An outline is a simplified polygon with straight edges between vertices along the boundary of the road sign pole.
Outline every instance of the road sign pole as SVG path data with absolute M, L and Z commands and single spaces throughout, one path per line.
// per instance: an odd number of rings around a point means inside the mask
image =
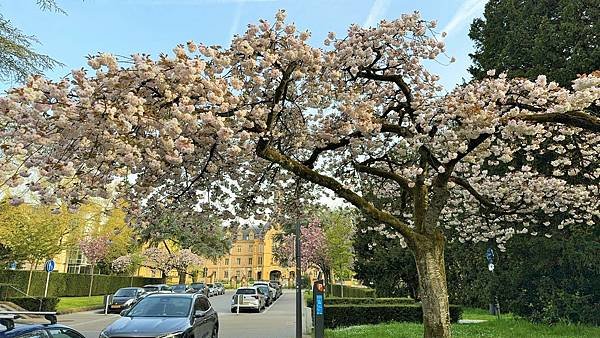
M 52 273 L 48 271 L 47 274 L 47 276 L 45 286 L 44 297 L 47 297 L 47 293 L 49 284 L 50 273 Z
M 300 222 L 297 221 L 295 232 L 296 270 L 295 269 L 296 279 L 296 338 L 302 338 L 302 306 L 301 277 L 301 259 L 300 238 L 301 234 L 300 227 Z
M 325 288 L 323 280 L 316 280 L 313 285 L 313 304 L 314 314 L 313 316 L 314 320 L 313 322 L 315 338 L 324 338 L 324 296 Z

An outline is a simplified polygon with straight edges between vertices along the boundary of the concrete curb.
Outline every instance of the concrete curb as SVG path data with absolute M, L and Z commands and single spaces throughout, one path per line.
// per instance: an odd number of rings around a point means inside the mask
M 71 314 L 72 313 L 85 312 L 95 310 L 99 310 L 104 308 L 104 306 L 100 305 L 102 306 L 93 306 L 77 308 L 67 309 L 59 311 L 57 311 L 57 315 Z

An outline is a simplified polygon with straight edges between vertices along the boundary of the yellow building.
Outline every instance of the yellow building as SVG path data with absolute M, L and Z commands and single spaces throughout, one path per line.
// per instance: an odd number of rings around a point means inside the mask
M 245 285 L 251 281 L 256 280 L 271 280 L 276 279 L 281 281 L 284 286 L 289 286 L 294 285 L 295 275 L 295 268 L 281 266 L 274 256 L 273 251 L 274 237 L 281 232 L 280 228 L 268 225 L 264 229 L 254 228 L 240 229 L 235 236 L 229 254 L 222 257 L 214 261 L 206 261 L 204 268 L 203 274 L 205 282 L 220 282 L 227 283 L 233 286 Z

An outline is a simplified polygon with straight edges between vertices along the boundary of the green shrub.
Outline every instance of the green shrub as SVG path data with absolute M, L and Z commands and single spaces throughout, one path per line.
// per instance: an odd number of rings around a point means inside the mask
M 413 304 L 416 302 L 410 298 L 349 298 L 329 297 L 325 297 L 324 304 L 328 305 L 349 304 L 357 305 L 362 304 L 398 304 Z M 313 302 L 312 297 L 309 299 L 307 299 L 307 306 L 312 308 Z
M 28 297 L 17 297 L 13 298 L 7 298 L 6 301 L 11 302 L 29 311 L 56 311 L 56 307 L 59 301 L 59 298 L 55 297 L 28 298 Z
M 344 285 L 330 284 L 326 286 L 326 294 L 332 297 L 365 298 L 375 298 L 375 290 L 368 288 L 353 287 Z
M 91 275 L 51 272 L 48 288 L 48 296 L 58 297 L 81 296 L 87 296 L 89 292 L 90 280 Z M 94 275 L 92 295 L 100 295 L 114 293 L 118 288 L 133 286 L 142 286 L 148 284 L 157 284 L 162 282 L 160 278 L 131 277 L 125 276 L 101 275 Z M 29 271 L 21 270 L 0 270 L 0 283 L 10 284 L 24 292 L 26 292 L 29 275 Z M 43 271 L 33 271 L 31 285 L 29 295 L 34 296 L 43 296 L 47 273 Z M 23 295 L 7 287 L 3 287 L 2 297 L 19 297 Z
M 359 305 L 353 304 L 339 304 L 335 305 L 325 305 L 324 314 L 324 322 L 326 328 L 336 328 L 336 327 L 383 323 L 392 321 L 401 322 L 422 322 L 422 309 L 420 304 L 363 304 Z M 462 312 L 461 306 L 450 305 L 450 314 L 451 322 L 456 322 L 460 319 Z

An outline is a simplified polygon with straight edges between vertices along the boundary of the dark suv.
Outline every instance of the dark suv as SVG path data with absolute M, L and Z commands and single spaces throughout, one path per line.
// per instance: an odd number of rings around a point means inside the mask
M 218 315 L 211 305 L 207 297 L 200 294 L 154 293 L 142 298 L 129 309 L 122 312 L 122 317 L 105 328 L 100 334 L 99 338 L 126 337 L 176 337 L 180 338 L 203 337 L 217 338 L 219 327 Z
M 208 297 L 210 296 L 208 287 L 205 283 L 199 282 L 201 283 L 194 283 L 190 284 L 190 292 L 203 294 L 204 296 Z

